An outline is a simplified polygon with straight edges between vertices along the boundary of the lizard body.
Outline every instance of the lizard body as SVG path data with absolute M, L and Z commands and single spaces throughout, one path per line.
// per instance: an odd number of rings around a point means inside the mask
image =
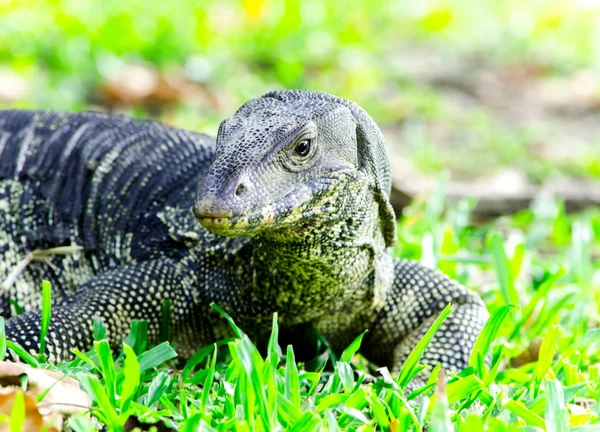
M 455 369 L 465 367 L 476 337 L 488 316 L 480 298 L 440 273 L 411 262 L 392 259 L 389 248 L 395 240 L 395 218 L 389 202 L 391 175 L 382 134 L 370 117 L 356 104 L 324 93 L 305 91 L 280 91 L 248 102 L 221 124 L 216 138 L 151 122 L 93 113 L 74 114 L 16 111 L 0 112 L 0 281 L 11 280 L 0 298 L 0 314 L 6 318 L 6 335 L 34 353 L 39 346 L 40 300 L 39 286 L 42 278 L 51 280 L 54 298 L 47 348 L 51 360 L 69 359 L 72 348 L 87 349 L 92 343 L 93 317 L 104 321 L 112 347 L 119 347 L 133 319 L 147 319 L 151 341 L 159 340 L 162 301 L 171 302 L 171 338 L 185 357 L 207 343 L 229 336 L 228 324 L 209 307 L 212 301 L 230 313 L 241 327 L 259 339 L 268 333 L 273 312 L 278 312 L 282 334 L 296 341 L 306 328 L 314 327 L 328 339 L 334 350 L 340 351 L 364 330 L 370 329 L 361 350 L 373 362 L 397 369 L 448 302 L 456 306 L 425 354 L 423 362 Z M 72 253 L 23 263 L 34 251 L 76 246 Z M 10 298 L 25 310 L 25 314 L 11 317 Z

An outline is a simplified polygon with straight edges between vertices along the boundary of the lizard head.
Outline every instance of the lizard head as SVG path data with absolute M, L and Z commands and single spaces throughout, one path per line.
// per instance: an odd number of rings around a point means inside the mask
M 219 129 L 213 163 L 200 180 L 193 212 L 202 226 L 215 233 L 227 236 L 249 236 L 309 224 L 318 216 L 334 216 L 343 201 L 352 198 L 343 193 L 350 182 L 360 182 L 371 190 L 373 198 L 377 203 L 382 233 L 388 246 L 395 240 L 395 217 L 389 201 L 391 182 L 389 162 L 383 137 L 378 127 L 362 108 L 351 102 L 322 92 L 290 90 L 272 92 L 246 103 L 230 118 L 222 122 Z

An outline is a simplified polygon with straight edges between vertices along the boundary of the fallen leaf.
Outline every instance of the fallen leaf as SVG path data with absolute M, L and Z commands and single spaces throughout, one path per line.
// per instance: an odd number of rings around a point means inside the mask
M 44 425 L 48 432 L 57 432 L 61 430 L 63 421 L 62 416 L 58 415 L 44 416 L 40 413 L 34 397 L 20 390 L 12 388 L 2 388 L 0 391 L 0 413 L 8 417 L 13 421 L 19 423 L 23 432 L 35 432 L 41 430 Z M 0 426 L 0 432 L 9 431 L 9 424 L 3 422 Z
M 152 95 L 159 84 L 160 77 L 158 72 L 152 65 L 144 63 L 127 64 L 123 63 L 113 71 L 109 77 L 101 84 L 100 89 L 101 98 L 110 104 L 125 105 L 130 105 L 139 103 Z
M 541 339 L 537 339 L 532 341 L 528 348 L 514 357 L 510 359 L 510 366 L 514 368 L 520 367 L 526 364 L 532 363 L 538 361 L 539 357 L 539 353 L 541 345 Z
M 92 402 L 90 396 L 81 389 L 77 381 L 61 373 L 44 369 L 36 369 L 21 363 L 2 361 L 0 365 L 0 414 L 10 414 L 17 393 L 22 392 L 21 385 L 21 377 L 27 376 L 28 384 L 25 394 L 26 422 L 37 422 L 39 415 L 43 424 L 56 427 L 60 430 L 63 421 L 63 417 L 86 412 L 90 409 Z M 37 401 L 42 393 L 45 393 L 40 401 Z

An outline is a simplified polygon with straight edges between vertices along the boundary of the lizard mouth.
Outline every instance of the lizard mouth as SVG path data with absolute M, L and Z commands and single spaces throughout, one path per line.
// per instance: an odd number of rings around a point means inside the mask
M 268 222 L 265 216 L 268 212 L 264 210 L 272 206 L 268 206 L 265 208 L 245 215 L 233 216 L 225 216 L 195 215 L 198 222 L 206 229 L 217 234 L 228 236 L 238 236 L 249 235 L 259 228 L 264 227 Z
M 232 217 L 215 217 L 211 216 L 197 215 L 196 217 L 199 223 L 206 228 L 212 227 L 217 228 L 223 226 L 229 225 L 233 221 L 240 218 Z
M 279 228 L 292 226 L 304 220 L 332 211 L 333 205 L 330 200 L 344 187 L 344 182 L 340 182 L 340 177 L 347 176 L 352 173 L 340 170 L 336 172 L 329 172 L 304 184 L 303 188 L 292 191 L 276 201 L 244 214 L 234 214 L 223 212 L 218 214 L 213 212 L 195 213 L 196 219 L 207 230 L 217 234 L 229 237 L 252 236 L 274 227 Z
M 228 217 L 219 217 L 205 216 L 199 215 L 201 216 L 197 216 L 198 221 L 202 223 L 215 224 L 219 224 L 226 220 L 231 219 Z

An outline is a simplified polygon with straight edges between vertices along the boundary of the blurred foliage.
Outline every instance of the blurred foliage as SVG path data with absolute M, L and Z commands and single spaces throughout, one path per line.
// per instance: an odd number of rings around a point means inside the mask
M 230 110 L 243 101 L 275 87 L 320 89 L 350 98 L 376 111 L 379 117 L 393 118 L 402 114 L 400 102 L 388 104 L 388 113 L 379 101 L 398 97 L 401 84 L 395 81 L 393 62 L 404 60 L 395 58 L 401 45 L 414 42 L 449 45 L 454 49 L 505 61 L 526 58 L 544 64 L 552 71 L 565 72 L 597 63 L 600 56 L 600 38 L 596 28 L 600 11 L 600 5 L 593 1 L 511 1 L 446 0 L 415 2 L 401 2 L 393 0 L 349 1 L 342 5 L 336 1 L 300 0 L 271 1 L 267 0 L 217 0 L 168 2 L 157 0 L 72 0 L 58 1 L 36 0 L 0 0 L 0 62 L 34 80 L 34 89 L 20 106 L 80 108 L 102 74 L 109 74 L 121 58 L 145 60 L 163 69 L 184 64 L 187 75 L 230 96 L 224 109 Z
M 199 1 L 119 0 L 0 0 L 0 106 L 75 110 L 107 107 L 139 116 L 154 116 L 186 128 L 214 132 L 220 119 L 231 114 L 242 102 L 277 88 L 304 88 L 326 91 L 353 100 L 367 109 L 379 123 L 395 126 L 388 134 L 402 144 L 419 170 L 435 172 L 450 166 L 452 175 L 488 174 L 498 167 L 514 167 L 539 183 L 556 172 L 600 178 L 599 142 L 587 141 L 587 150 L 575 152 L 569 141 L 557 141 L 562 152 L 549 158 L 539 149 L 559 131 L 567 136 L 580 125 L 570 121 L 600 110 L 600 92 L 588 85 L 585 99 L 565 108 L 559 101 L 579 95 L 580 78 L 541 88 L 555 91 L 551 105 L 563 118 L 545 116 L 543 125 L 520 122 L 521 110 L 504 118 L 467 89 L 419 79 L 428 68 L 413 69 L 417 54 L 432 53 L 437 68 L 453 67 L 442 54 L 450 52 L 454 60 L 470 59 L 459 85 L 471 83 L 468 67 L 484 63 L 493 73 L 500 69 L 519 84 L 516 94 L 531 91 L 530 85 L 549 78 L 574 77 L 576 71 L 587 70 L 598 81 L 600 65 L 600 0 L 431 0 L 427 1 L 211 0 Z M 399 257 L 416 259 L 479 291 L 495 316 L 512 302 L 517 305 L 494 339 L 491 353 L 495 364 L 511 362 L 502 372 L 485 370 L 483 362 L 461 374 L 448 387 L 449 398 L 439 417 L 443 423 L 449 413 L 462 430 L 502 430 L 530 427 L 554 427 L 553 411 L 566 413 L 558 387 L 563 387 L 572 430 L 598 430 L 600 408 L 598 330 L 600 323 L 600 216 L 597 209 L 567 216 L 563 204 L 540 197 L 529 210 L 476 227 L 470 222 L 474 202 L 465 199 L 444 212 L 445 182 L 426 202 L 415 202 L 405 212 L 399 224 L 399 240 L 394 252 Z M 179 426 L 200 417 L 186 414 L 198 407 L 198 383 L 218 383 L 201 394 L 201 407 L 211 406 L 208 422 L 237 421 L 236 412 L 221 413 L 231 398 L 227 385 L 245 375 L 235 362 L 215 367 L 214 362 L 187 379 L 171 379 L 163 372 L 147 371 L 137 389 L 138 396 L 157 388 L 166 393 L 159 402 L 143 395 L 130 409 L 156 420 L 162 418 Z M 342 386 L 341 380 L 328 373 L 337 384 L 318 389 L 330 409 L 317 415 L 369 430 L 376 420 L 377 397 L 381 397 L 396 426 L 418 415 L 421 424 L 428 408 L 389 402 L 394 393 L 404 396 L 384 377 L 371 385 Z M 141 83 L 169 78 L 177 82 L 149 97 L 135 96 Z M 362 411 L 345 411 L 343 392 L 355 395 Z M 299 381 L 291 368 L 274 373 L 274 380 Z M 315 375 L 300 371 L 302 400 L 307 400 L 305 389 Z M 305 402 L 301 412 L 310 420 L 317 404 Z M 524 102 L 503 94 L 502 103 L 517 106 Z M 96 417 L 113 412 L 96 401 Z M 551 349 L 541 350 L 540 342 L 553 339 Z M 255 366 L 270 363 L 254 355 Z M 460 383 L 476 382 L 479 386 L 464 388 Z M 562 332 L 557 347 L 553 330 Z M 483 411 L 480 424 L 472 413 Z M 544 353 L 551 361 L 542 369 Z M 229 376 L 225 368 L 241 371 Z
M 358 102 L 381 124 L 402 124 L 401 140 L 418 170 L 436 173 L 443 167 L 450 167 L 452 174 L 465 177 L 486 175 L 498 167 L 517 166 L 535 184 L 557 173 L 600 178 L 600 154 L 594 150 L 575 152 L 562 162 L 538 149 L 552 139 L 564 148 L 566 140 L 555 138 L 554 119 L 543 119 L 544 126 L 524 124 L 519 113 L 505 120 L 481 95 L 487 88 L 469 74 L 472 65 L 485 64 L 490 71 L 513 81 L 532 76 L 536 82 L 552 76 L 570 77 L 578 70 L 593 70 L 599 84 L 600 40 L 600 0 L 434 0 L 411 2 L 384 0 L 338 2 L 333 0 L 182 0 L 175 2 L 156 0 L 0 0 L 0 108 L 12 107 L 73 110 L 113 108 L 138 117 L 154 116 L 178 126 L 214 133 L 221 119 L 232 114 L 242 102 L 278 88 L 303 88 L 326 91 Z M 161 92 L 161 100 L 126 98 L 146 81 L 167 77 L 186 83 Z M 464 71 L 455 72 L 463 83 L 433 83 L 421 77 L 432 74 L 431 68 L 451 69 L 461 62 Z M 579 83 L 565 82 L 553 98 L 572 99 L 565 91 Z M 600 91 L 589 90 L 588 106 L 600 107 Z M 531 88 L 531 81 L 520 81 L 519 95 Z M 422 59 L 428 55 L 438 60 L 431 67 Z M 490 87 L 490 91 L 502 95 L 506 89 Z M 141 65 L 149 70 L 130 70 L 131 65 Z M 506 95 L 499 105 L 512 103 Z M 118 82 L 128 80 L 123 91 Z M 525 102 L 516 99 L 513 109 Z M 599 145 L 593 136 L 589 145 Z M 450 53 L 448 65 L 444 55 Z

